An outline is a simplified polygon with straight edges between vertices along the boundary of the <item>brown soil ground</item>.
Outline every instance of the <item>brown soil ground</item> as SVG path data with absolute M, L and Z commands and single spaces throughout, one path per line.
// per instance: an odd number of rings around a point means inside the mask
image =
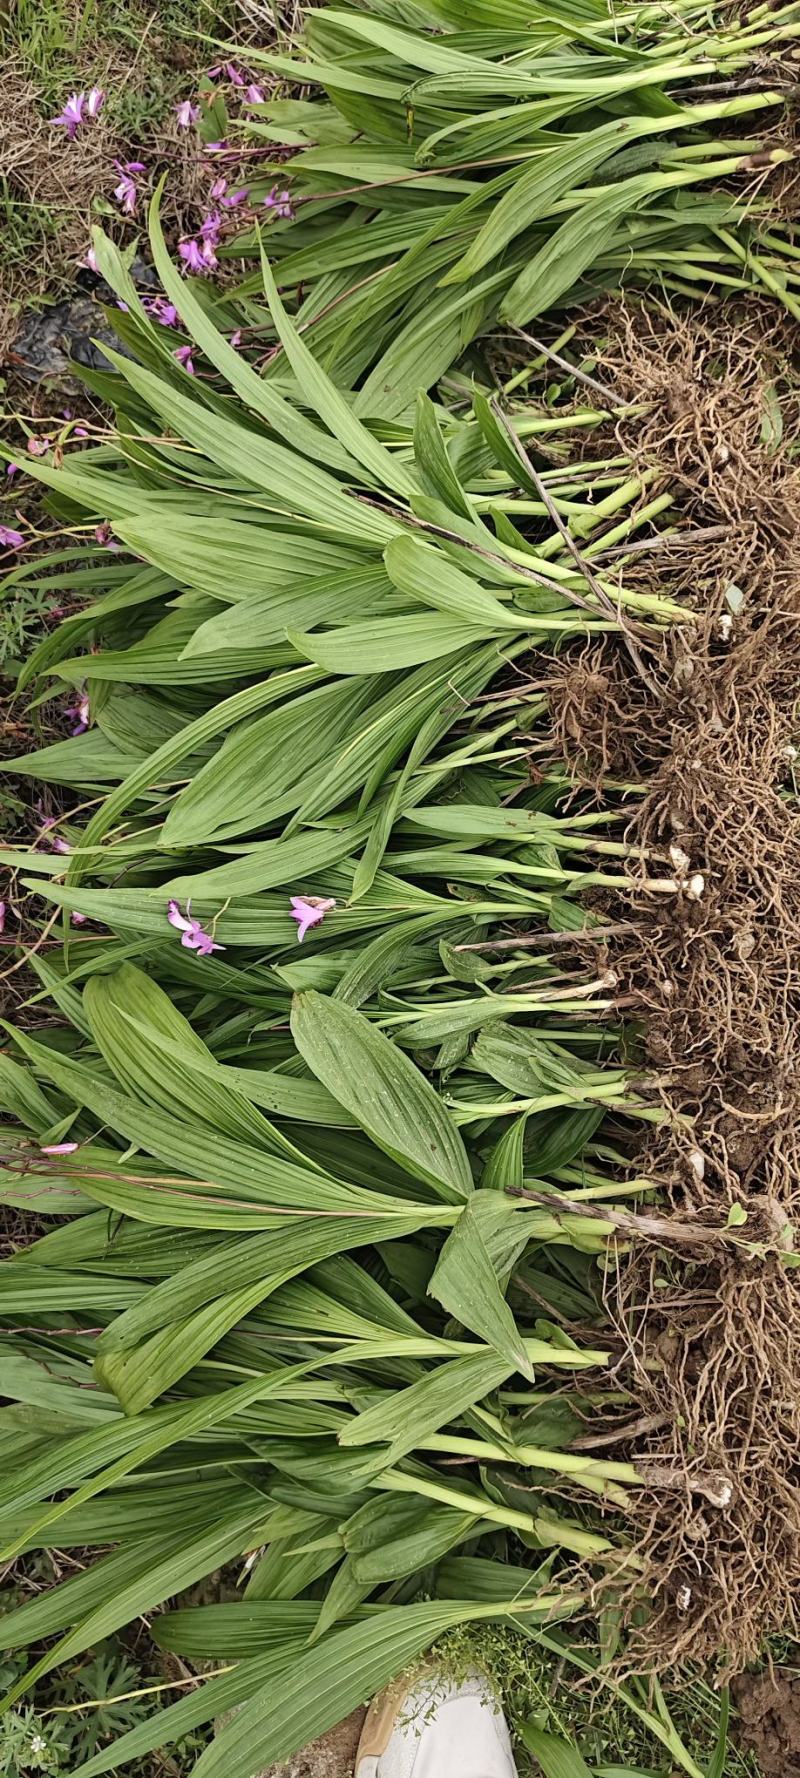
M 735 1682 L 734 1693 L 739 1716 L 737 1739 L 741 1751 L 752 1751 L 755 1755 L 763 1778 L 800 1778 L 800 1677 L 786 1671 L 776 1670 L 773 1676 L 766 1672 L 756 1675 L 745 1673 Z

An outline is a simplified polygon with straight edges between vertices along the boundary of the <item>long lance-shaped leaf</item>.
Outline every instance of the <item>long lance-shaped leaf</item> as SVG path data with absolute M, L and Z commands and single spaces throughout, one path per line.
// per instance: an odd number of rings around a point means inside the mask
M 515 1218 L 513 1209 L 509 1215 L 509 1200 L 496 1192 L 481 1191 L 474 1194 L 443 1248 L 429 1286 L 429 1291 L 448 1312 L 476 1332 L 515 1368 L 532 1378 L 531 1365 L 512 1313 L 501 1292 L 498 1278 L 506 1275 L 510 1261 L 517 1258 L 529 1239 L 523 1216 Z
M 292 323 L 279 296 L 267 258 L 261 245 L 261 267 L 265 293 L 277 332 L 304 396 L 331 431 L 379 484 L 405 499 L 411 498 L 419 490 L 416 480 L 369 431 L 356 416 L 338 389 L 319 364 Z
M 416 1177 L 424 1180 L 449 1202 L 466 1199 L 474 1188 L 470 1166 L 461 1138 L 434 1090 L 410 1059 L 353 1008 L 314 991 L 296 996 L 292 1010 L 292 1032 L 301 1055 L 318 1078 L 353 1115 L 375 1143 Z
M 327 1637 L 293 1663 L 278 1692 L 259 1691 L 198 1759 L 194 1778 L 250 1778 L 270 1764 L 286 1758 L 347 1715 L 359 1702 L 373 1695 L 451 1627 L 459 1623 L 485 1620 L 502 1614 L 499 1607 L 427 1603 L 394 1609 Z M 553 1600 L 523 1601 L 510 1610 L 529 1610 L 535 1616 L 547 1617 Z
M 152 199 L 149 214 L 149 231 L 154 263 L 164 290 L 181 315 L 193 340 L 226 379 L 246 406 L 266 420 L 277 436 L 309 458 L 348 476 L 357 475 L 357 463 L 341 444 L 307 419 L 294 404 L 288 401 L 251 367 L 249 363 L 216 328 L 188 282 L 179 275 L 166 248 L 160 217 L 160 207 L 165 179 L 162 179 Z

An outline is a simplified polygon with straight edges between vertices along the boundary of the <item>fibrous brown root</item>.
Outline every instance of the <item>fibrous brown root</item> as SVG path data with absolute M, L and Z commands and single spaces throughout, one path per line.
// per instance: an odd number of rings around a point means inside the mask
M 729 1672 L 743 1668 L 769 1630 L 795 1628 L 800 1584 L 800 1274 L 782 1252 L 800 1193 L 800 825 L 796 792 L 800 667 L 800 476 L 792 461 L 800 413 L 788 369 L 786 327 L 764 303 L 703 317 L 617 309 L 599 362 L 617 390 L 648 407 L 643 418 L 616 423 L 623 447 L 677 491 L 676 523 L 694 532 L 691 548 L 659 543 L 625 564 L 626 581 L 683 597 L 694 619 L 665 633 L 660 655 L 647 657 L 660 689 L 655 698 L 616 639 L 559 663 L 550 702 L 561 745 L 578 781 L 600 795 L 607 775 L 637 786 L 626 837 L 641 855 L 641 887 L 604 907 L 615 927 L 632 918 L 638 930 L 611 934 L 607 954 L 624 994 L 636 994 L 645 1015 L 642 1041 L 667 1115 L 639 1159 L 680 1216 L 724 1219 L 732 1207 L 751 1249 L 722 1247 L 697 1255 L 638 1250 L 609 1273 L 609 1302 L 625 1344 L 638 1406 L 658 1429 L 632 1455 L 648 1481 L 635 1500 L 636 1545 L 653 1603 L 646 1624 L 633 1630 L 633 1650 L 651 1665 L 722 1655 Z M 644 881 L 665 866 L 703 880 L 699 897 L 651 895 Z M 693 1478 L 713 1474 L 725 1480 L 717 1505 L 697 1493 Z
M 757 1656 L 766 1635 L 777 1630 L 797 1632 L 800 1567 L 800 1398 L 796 1383 L 800 1353 L 800 1273 L 785 1270 L 780 1259 L 722 1252 L 691 1264 L 650 1251 L 618 1271 L 616 1317 L 627 1343 L 630 1386 L 643 1413 L 653 1417 L 654 1434 L 635 1440 L 634 1462 L 647 1483 L 632 1499 L 637 1551 L 645 1557 L 650 1611 L 644 1626 L 630 1630 L 629 1660 L 675 1666 L 681 1662 L 723 1659 L 723 1670 L 738 1670 Z M 642 1598 L 638 1584 L 628 1590 L 631 1607 Z

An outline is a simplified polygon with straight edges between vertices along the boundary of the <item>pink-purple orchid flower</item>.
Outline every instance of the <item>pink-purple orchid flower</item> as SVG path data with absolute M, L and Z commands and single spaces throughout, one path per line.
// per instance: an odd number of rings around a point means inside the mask
M 175 349 L 172 355 L 191 377 L 195 375 L 195 369 L 191 355 L 193 348 L 188 344 Z
M 135 213 L 138 194 L 138 189 L 134 175 L 146 172 L 145 164 L 139 161 L 130 161 L 125 163 L 115 160 L 114 165 L 120 176 L 120 181 L 114 190 L 114 194 L 125 213 L 131 215 Z
M 199 106 L 187 99 L 178 104 L 175 108 L 175 114 L 179 128 L 187 130 L 197 123 L 201 115 Z
M 43 436 L 41 437 L 29 437 L 27 441 L 27 449 L 29 454 L 38 457 L 45 455 L 47 451 L 51 448 L 51 440 L 49 436 Z
M 75 704 L 68 707 L 66 714 L 76 719 L 71 732 L 73 738 L 85 732 L 88 728 L 91 720 L 88 694 L 84 691 L 78 695 Z M 59 850 L 65 849 L 65 842 L 54 842 L 54 849 Z
M 62 1156 L 71 1154 L 77 1151 L 79 1145 L 76 1141 L 53 1144 L 40 1146 L 40 1153 L 45 1155 L 54 1156 Z
M 178 251 L 180 256 L 184 261 L 185 271 L 206 276 L 218 264 L 214 248 L 214 236 L 208 235 L 200 240 L 190 239 L 179 242 Z
M 148 313 L 164 327 L 172 328 L 178 324 L 179 316 L 177 307 L 160 294 L 149 298 L 143 298 L 143 305 Z
M 22 533 L 15 528 L 0 524 L 0 547 L 16 550 L 20 550 L 25 547 L 26 541 Z
M 336 901 L 332 898 L 307 897 L 293 896 L 289 898 L 291 903 L 291 917 L 298 922 L 298 942 L 302 942 L 308 930 L 320 923 L 328 913 L 336 907 Z
M 290 191 L 284 190 L 279 192 L 273 187 L 271 191 L 263 200 L 263 206 L 274 211 L 275 215 L 280 218 L 292 219 L 293 211 Z
M 104 103 L 104 90 L 94 86 L 87 95 L 83 92 L 70 95 L 60 113 L 50 120 L 53 124 L 66 128 L 69 140 L 74 140 L 79 126 L 84 122 L 84 110 L 87 117 L 93 120 L 97 118 Z
M 170 924 L 182 932 L 181 944 L 185 948 L 196 951 L 200 956 L 206 956 L 215 951 L 221 951 L 227 948 L 215 942 L 211 934 L 207 932 L 199 921 L 191 917 L 191 901 L 187 899 L 185 917 L 181 912 L 179 904 L 175 899 L 168 902 L 167 917 Z
M 113 533 L 109 521 L 102 521 L 95 529 L 94 535 L 97 543 L 102 547 L 106 548 L 112 553 L 119 553 L 120 546 L 113 537 Z

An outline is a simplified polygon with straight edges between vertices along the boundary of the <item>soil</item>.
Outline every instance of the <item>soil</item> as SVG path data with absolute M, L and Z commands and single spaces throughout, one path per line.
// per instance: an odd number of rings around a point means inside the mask
M 754 1752 L 763 1778 L 800 1778 L 800 1676 L 788 1670 L 775 1669 L 774 1673 L 742 1674 L 734 1685 L 734 1697 L 739 1716 L 737 1739 L 740 1749 Z
M 360 1706 L 341 1722 L 297 1753 L 290 1760 L 268 1767 L 257 1778 L 353 1778 L 355 1760 L 366 1709 Z

